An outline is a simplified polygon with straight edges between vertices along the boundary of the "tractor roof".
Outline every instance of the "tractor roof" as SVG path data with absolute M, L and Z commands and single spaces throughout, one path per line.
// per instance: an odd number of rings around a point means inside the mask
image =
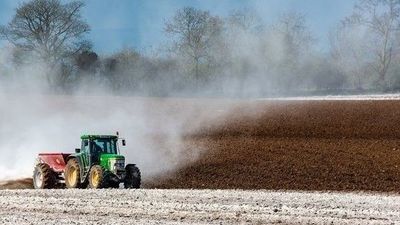
M 118 136 L 114 135 L 93 135 L 85 134 L 81 136 L 81 139 L 91 139 L 106 138 L 110 138 L 115 139 L 113 138 L 118 138 Z

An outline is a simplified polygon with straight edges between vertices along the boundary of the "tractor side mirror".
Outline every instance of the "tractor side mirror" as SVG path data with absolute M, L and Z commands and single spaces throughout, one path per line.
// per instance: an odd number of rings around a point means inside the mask
M 81 149 L 77 148 L 75 149 L 75 153 L 80 153 Z
M 122 139 L 122 146 L 126 146 L 126 142 L 125 139 Z

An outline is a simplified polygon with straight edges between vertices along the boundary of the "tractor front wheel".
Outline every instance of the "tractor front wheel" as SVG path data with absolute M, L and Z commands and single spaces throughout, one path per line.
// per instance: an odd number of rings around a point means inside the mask
M 43 163 L 38 163 L 40 164 L 37 164 L 34 170 L 33 179 L 34 188 L 37 189 L 47 189 L 54 188 L 56 184 L 56 179 L 55 175 L 53 171 L 47 164 Z
M 77 160 L 77 159 L 74 158 L 69 160 L 66 166 L 65 173 L 64 172 L 65 178 L 65 183 L 67 188 L 79 188 L 80 186 L 80 166 Z
M 101 166 L 99 165 L 95 165 L 91 168 L 89 176 L 89 187 L 95 189 L 104 188 L 105 186 L 105 175 L 103 170 Z
M 141 174 L 139 168 L 135 166 L 137 165 L 132 164 L 128 164 L 125 169 L 126 171 L 126 175 L 124 183 L 124 187 L 127 189 L 136 189 L 140 188 L 141 180 Z

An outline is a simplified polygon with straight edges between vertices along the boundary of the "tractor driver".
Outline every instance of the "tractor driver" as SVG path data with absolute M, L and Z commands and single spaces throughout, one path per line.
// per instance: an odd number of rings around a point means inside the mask
M 99 155 L 104 151 L 103 148 L 94 141 L 91 141 L 91 146 L 92 146 L 91 148 L 92 162 L 94 161 L 98 161 L 99 159 Z

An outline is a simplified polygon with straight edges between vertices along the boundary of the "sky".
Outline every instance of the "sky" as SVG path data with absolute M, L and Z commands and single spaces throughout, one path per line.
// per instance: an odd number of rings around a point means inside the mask
M 132 47 L 143 52 L 149 52 L 163 46 L 166 42 L 165 36 L 163 30 L 165 21 L 172 17 L 177 10 L 186 6 L 192 6 L 204 10 L 208 10 L 213 14 L 223 17 L 235 10 L 246 8 L 255 10 L 262 18 L 266 24 L 271 24 L 275 22 L 281 14 L 294 11 L 302 13 L 306 15 L 308 24 L 311 30 L 317 38 L 319 46 L 323 49 L 329 47 L 328 35 L 330 30 L 336 26 L 341 19 L 351 14 L 355 0 L 83 0 L 86 4 L 82 15 L 91 27 L 91 31 L 87 38 L 94 43 L 94 50 L 100 53 L 107 54 L 115 52 L 127 47 Z M 27 0 L 0 0 L 0 24 L 5 25 L 10 21 L 14 13 L 15 8 L 20 4 Z M 1 41 L 0 45 L 4 45 L 5 41 Z

